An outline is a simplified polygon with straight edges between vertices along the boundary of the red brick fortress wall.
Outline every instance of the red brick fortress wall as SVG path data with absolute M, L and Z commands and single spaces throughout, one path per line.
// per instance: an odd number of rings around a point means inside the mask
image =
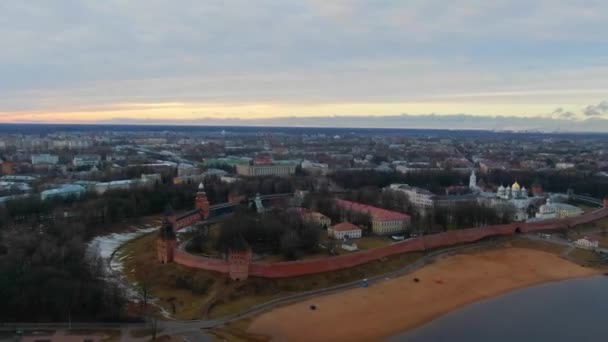
M 249 269 L 249 276 L 254 276 L 272 278 L 279 278 L 326 272 L 352 267 L 383 258 L 408 252 L 419 251 L 440 247 L 445 247 L 463 243 L 473 242 L 488 237 L 572 227 L 578 225 L 592 222 L 603 218 L 608 217 L 608 208 L 604 208 L 572 218 L 557 220 L 549 220 L 531 223 L 517 223 L 459 230 L 425 236 L 396 243 L 376 249 L 363 251 L 341 256 L 288 262 L 270 263 L 251 263 Z M 182 265 L 225 273 L 229 273 L 230 265 L 228 261 L 208 258 L 191 255 L 183 251 L 176 250 L 174 256 L 174 262 Z
M 175 249 L 173 257 L 173 262 L 182 265 L 194 268 L 215 271 L 223 273 L 228 273 L 230 269 L 228 261 L 221 259 L 216 259 L 193 255 L 178 249 Z

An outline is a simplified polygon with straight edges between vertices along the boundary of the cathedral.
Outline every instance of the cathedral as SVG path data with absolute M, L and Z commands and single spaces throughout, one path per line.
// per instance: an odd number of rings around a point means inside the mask
M 516 221 L 524 221 L 528 219 L 528 209 L 532 203 L 532 198 L 529 197 L 527 189 L 521 186 L 517 181 L 512 184 L 505 187 L 502 185 L 499 186 L 496 192 L 484 192 L 477 184 L 477 180 L 475 172 L 472 170 L 469 181 L 469 187 L 472 192 L 477 193 L 479 202 L 500 210 L 507 207 L 511 207 L 515 210 L 513 219 Z
M 528 199 L 528 193 L 525 187 L 521 187 L 517 181 L 510 186 L 505 187 L 501 185 L 497 190 L 496 197 L 501 198 L 506 200 L 513 199 Z

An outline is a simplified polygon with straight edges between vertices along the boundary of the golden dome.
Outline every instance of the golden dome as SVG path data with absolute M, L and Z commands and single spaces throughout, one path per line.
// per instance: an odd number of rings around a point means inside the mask
M 520 186 L 518 182 L 517 181 L 513 183 L 512 188 L 514 190 L 520 190 Z

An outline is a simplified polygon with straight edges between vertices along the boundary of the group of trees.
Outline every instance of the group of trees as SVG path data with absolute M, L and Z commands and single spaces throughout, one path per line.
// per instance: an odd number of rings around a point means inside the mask
M 517 170 L 519 171 L 499 170 L 494 170 L 480 177 L 488 184 L 512 184 L 515 180 L 529 188 L 534 183 L 539 184 L 545 191 L 556 192 L 566 192 L 569 188 L 578 194 L 584 194 L 598 198 L 602 198 L 608 195 L 608 177 L 604 177 L 597 175 L 593 172 L 586 171 L 562 170 L 539 171 Z
M 215 248 L 222 253 L 226 253 L 230 250 L 239 250 L 250 247 L 255 253 L 264 253 L 281 254 L 286 258 L 291 260 L 296 259 L 303 255 L 316 252 L 322 227 L 310 221 L 304 220 L 296 211 L 277 209 L 259 214 L 246 207 L 240 207 L 231 216 L 221 223 L 221 228 L 215 242 Z
M 114 223 L 123 221 L 127 219 L 136 219 L 142 216 L 160 213 L 168 202 L 176 209 L 185 209 L 192 208 L 197 187 L 186 185 L 164 185 L 160 184 L 150 189 L 116 190 L 106 192 L 102 196 L 91 192 L 79 199 L 72 198 L 41 201 L 37 196 L 8 202 L 0 207 L 0 226 L 47 224 L 59 221 L 77 222 L 85 224 L 89 228 L 86 233 L 90 237 Z
M 371 222 L 371 216 L 367 213 L 349 210 L 346 210 L 335 203 L 333 196 L 329 193 L 322 191 L 320 192 L 312 192 L 307 195 L 302 205 L 312 210 L 317 211 L 330 218 L 333 224 L 346 221 L 361 227 L 364 234 L 371 234 L 372 223 Z M 360 203 L 363 203 L 373 205 L 378 205 L 373 199 L 377 199 L 374 191 L 370 188 L 361 191 L 367 195 L 365 195 L 367 200 Z M 348 194 L 345 199 L 356 201 L 355 200 L 356 195 Z
M 414 186 L 422 187 L 436 193 L 443 193 L 443 189 L 451 185 L 464 184 L 468 184 L 468 175 L 455 171 L 426 170 L 417 172 L 412 172 L 405 174 L 397 172 L 380 172 L 372 170 L 346 170 L 334 172 L 330 177 L 333 181 L 344 189 L 359 189 L 365 187 L 376 187 L 380 188 L 385 187 L 393 183 L 405 183 Z
M 392 191 L 384 191 L 372 185 L 355 190 L 348 191 L 341 196 L 347 200 L 370 205 L 411 215 L 412 230 L 419 234 L 425 234 L 450 230 L 484 226 L 496 224 L 509 223 L 513 215 L 513 208 L 506 206 L 500 210 L 472 201 L 455 202 L 451 204 L 439 205 L 424 209 L 414 207 L 405 194 Z M 331 195 L 326 192 L 312 192 L 305 199 L 303 205 L 308 208 L 318 211 L 329 217 L 334 222 L 348 221 L 364 228 L 364 233 L 371 233 L 371 219 L 369 215 L 344 209 L 336 205 Z
M 530 170 L 494 170 L 484 174 L 478 174 L 479 183 L 498 185 L 502 184 L 507 185 L 516 181 L 529 188 L 534 184 L 540 184 L 545 191 L 556 192 L 565 192 L 570 189 L 579 194 L 585 194 L 598 198 L 602 198 L 608 194 L 608 177 L 599 176 L 592 172 L 586 171 L 560 170 L 544 170 L 540 171 Z M 468 173 L 446 170 L 439 171 L 433 170 L 423 170 L 404 174 L 396 172 L 380 172 L 372 170 L 346 170 L 338 171 L 331 175 L 331 179 L 340 186 L 346 189 L 360 189 L 364 187 L 376 187 L 381 188 L 394 183 L 403 183 L 424 188 L 436 194 L 443 194 L 445 188 L 454 185 L 468 185 Z
M 15 230 L 0 230 L 0 304 L 0 321 L 66 321 L 70 318 L 74 320 L 119 320 L 124 318 L 125 296 L 117 284 L 105 280 L 104 268 L 101 260 L 96 258 L 95 253 L 87 253 L 85 241 L 86 229 L 84 224 L 77 223 L 48 225 L 33 225 Z
M 440 206 L 436 206 L 427 210 L 424 215 L 416 215 L 416 223 L 414 227 L 418 228 L 418 233 L 422 234 L 434 232 L 438 232 L 456 229 L 461 229 L 491 225 L 511 223 L 513 215 L 513 208 L 506 206 L 500 210 L 475 202 L 458 202 L 452 205 Z

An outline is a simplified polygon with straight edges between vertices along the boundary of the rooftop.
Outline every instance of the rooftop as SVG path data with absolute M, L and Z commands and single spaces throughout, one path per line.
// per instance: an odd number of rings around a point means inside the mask
M 335 200 L 340 207 L 357 211 L 367 212 L 373 217 L 380 220 L 401 220 L 409 218 L 410 216 L 404 213 L 397 212 L 384 209 L 364 204 L 349 201 L 340 199 Z
M 346 231 L 359 230 L 361 229 L 357 226 L 349 222 L 342 222 L 331 227 L 330 229 L 334 230 L 335 231 Z

